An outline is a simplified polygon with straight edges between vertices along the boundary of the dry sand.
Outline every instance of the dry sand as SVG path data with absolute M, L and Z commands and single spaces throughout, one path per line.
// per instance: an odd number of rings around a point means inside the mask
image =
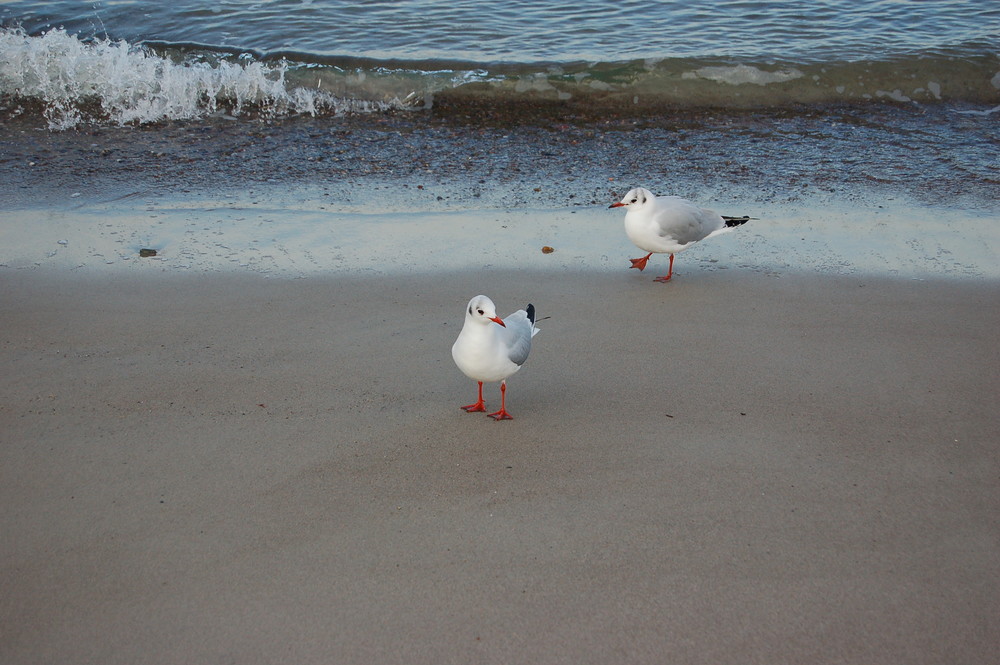
M 642 274 L 625 269 L 631 249 L 613 211 L 471 214 L 457 222 L 507 235 L 463 252 L 421 215 L 367 221 L 404 236 L 403 250 L 387 258 L 370 249 L 379 233 L 306 251 L 274 236 L 263 252 L 222 222 L 231 212 L 173 201 L 150 213 L 163 253 L 153 262 L 133 257 L 149 236 L 125 234 L 124 207 L 19 212 L 48 219 L 32 242 L 9 224 L 1 258 L 0 533 L 0 662 L 18 663 L 985 663 L 1000 649 L 1000 454 L 996 232 L 975 216 L 924 214 L 922 227 L 903 206 L 884 211 L 887 232 L 843 233 L 851 214 L 825 226 L 792 209 L 768 210 L 770 220 L 679 255 L 673 283 L 652 283 L 665 258 Z M 476 391 L 449 358 L 466 299 L 483 291 L 506 313 L 533 301 L 543 321 L 530 360 L 509 382 L 508 405 L 516 420 L 500 423 L 459 410 Z M 284 218 L 319 224 L 322 214 L 292 210 Z

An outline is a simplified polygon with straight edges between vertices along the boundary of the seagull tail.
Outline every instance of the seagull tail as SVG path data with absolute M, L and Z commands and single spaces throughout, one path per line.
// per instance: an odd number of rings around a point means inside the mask
M 532 325 L 531 334 L 532 337 L 538 333 L 539 329 L 535 327 L 535 323 L 536 319 L 535 314 L 535 309 L 532 304 L 528 304 L 526 308 L 526 313 L 528 318 Z
M 747 216 L 741 216 L 737 217 L 733 216 L 727 216 L 723 215 L 722 218 L 724 220 L 726 228 L 730 228 L 742 225 L 749 221 L 753 219 L 758 219 Z

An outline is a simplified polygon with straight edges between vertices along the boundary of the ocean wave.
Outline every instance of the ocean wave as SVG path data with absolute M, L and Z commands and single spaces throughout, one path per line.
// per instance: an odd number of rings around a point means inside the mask
M 238 115 L 249 113 L 277 116 L 307 113 L 315 115 L 373 111 L 405 106 L 404 102 L 345 97 L 288 84 L 288 62 L 269 63 L 247 59 L 170 59 L 144 46 L 109 40 L 83 41 L 57 28 L 34 38 L 19 29 L 4 29 L 0 31 L 0 94 L 14 110 L 37 104 L 52 129 L 66 129 L 87 122 L 109 122 L 123 125 L 196 118 L 219 113 Z
M 606 113 L 653 115 L 672 109 L 707 108 L 723 109 L 792 108 L 801 105 L 867 103 L 923 104 L 947 102 L 988 107 L 1000 104 L 1000 60 L 991 51 L 972 56 L 967 45 L 953 53 L 941 51 L 885 60 L 814 63 L 740 61 L 698 58 L 623 61 L 519 64 L 448 61 L 407 61 L 315 56 L 302 53 L 254 53 L 197 44 L 139 43 L 101 39 L 83 40 L 59 28 L 34 36 L 17 27 L 0 30 L 0 93 L 6 114 L 41 112 L 52 129 L 65 129 L 84 123 L 142 124 L 219 115 L 258 117 L 314 116 L 434 109 L 439 113 L 464 113 L 470 108 L 513 109 L 546 105 L 571 115 L 598 116 Z

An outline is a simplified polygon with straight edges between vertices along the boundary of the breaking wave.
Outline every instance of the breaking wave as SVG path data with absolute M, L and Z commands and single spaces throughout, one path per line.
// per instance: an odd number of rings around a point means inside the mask
M 583 62 L 516 64 L 449 61 L 412 61 L 320 56 L 291 52 L 254 53 L 197 44 L 146 42 L 138 44 L 97 38 L 85 40 L 56 28 L 33 37 L 20 28 L 1 28 L 0 33 L 0 111 L 7 115 L 41 113 L 52 129 L 65 129 L 88 123 L 142 124 L 219 115 L 274 118 L 306 114 L 316 116 L 435 109 L 439 114 L 458 113 L 471 106 L 516 109 L 520 106 L 552 105 L 571 115 L 596 116 L 609 113 L 656 114 L 672 109 L 788 107 L 823 104 L 864 103 L 922 104 L 947 102 L 981 109 L 1000 104 L 1000 59 L 992 52 L 970 55 L 968 47 L 887 60 L 812 62 L 754 62 L 704 58 L 682 58 L 589 63 Z

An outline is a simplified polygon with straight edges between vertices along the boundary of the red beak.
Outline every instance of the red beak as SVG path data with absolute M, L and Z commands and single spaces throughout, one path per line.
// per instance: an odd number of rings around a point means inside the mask
M 497 317 L 491 317 L 493 318 L 489 319 L 500 325 L 503 327 L 506 327 L 505 324 L 501 318 Z
M 609 204 L 609 209 L 612 208 L 621 207 L 625 206 L 625 204 L 621 202 L 617 202 L 610 205 Z

